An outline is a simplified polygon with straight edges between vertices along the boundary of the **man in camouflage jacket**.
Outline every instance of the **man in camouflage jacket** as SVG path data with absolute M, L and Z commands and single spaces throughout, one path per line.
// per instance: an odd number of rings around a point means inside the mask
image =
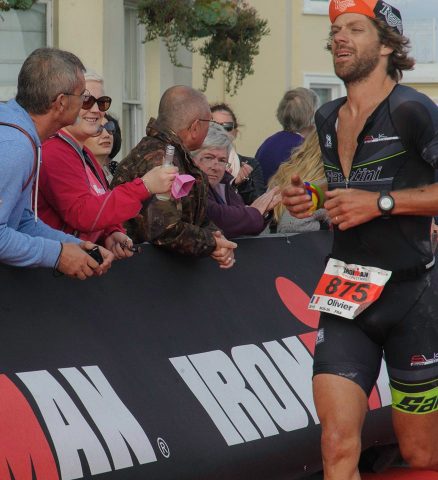
M 237 245 L 225 239 L 216 226 L 207 217 L 208 179 L 192 161 L 189 151 L 201 147 L 207 133 L 211 116 L 207 100 L 203 94 L 189 87 L 178 86 L 169 88 L 164 94 L 160 102 L 158 120 L 150 119 L 145 136 L 119 165 L 113 178 L 112 187 L 143 175 L 157 165 L 161 165 L 165 152 L 166 145 L 170 144 L 175 147 L 174 164 L 179 168 L 179 173 L 192 175 L 195 179 L 195 183 L 187 196 L 180 199 L 160 200 L 155 197 L 145 202 L 138 216 L 130 220 L 125 224 L 129 236 L 137 243 L 147 241 L 159 246 L 187 255 L 198 256 L 212 256 L 222 268 L 228 268 L 234 264 L 234 249 Z

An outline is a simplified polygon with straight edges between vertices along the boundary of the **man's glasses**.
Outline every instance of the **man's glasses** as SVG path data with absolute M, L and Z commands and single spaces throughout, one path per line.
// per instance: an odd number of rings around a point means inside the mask
M 215 157 L 209 156 L 199 158 L 200 162 L 201 162 L 207 166 L 209 166 L 215 163 L 224 168 L 228 168 L 231 166 L 228 162 L 228 161 L 223 159 L 219 159 Z
M 95 97 L 88 92 L 83 94 L 83 100 L 82 109 L 87 110 L 91 109 L 95 103 L 97 103 L 99 111 L 104 112 L 110 108 L 112 100 L 110 96 L 102 96 L 98 98 Z

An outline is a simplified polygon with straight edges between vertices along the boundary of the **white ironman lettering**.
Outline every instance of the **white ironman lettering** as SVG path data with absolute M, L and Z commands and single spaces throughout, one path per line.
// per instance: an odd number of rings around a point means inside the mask
M 34 371 L 16 374 L 23 381 L 35 399 L 42 414 L 54 444 L 59 462 L 61 476 L 62 480 L 71 480 L 84 477 L 78 450 L 83 450 L 92 475 L 111 471 L 111 467 L 106 454 L 98 439 L 68 394 L 50 373 L 46 371 Z
M 182 356 L 169 359 L 172 364 L 187 385 L 206 411 L 224 438 L 228 446 L 244 443 L 244 439 L 228 418 L 217 401 L 208 389 L 200 376 L 186 356 Z
M 308 424 L 308 415 L 280 374 L 266 354 L 257 345 L 245 345 L 234 347 L 231 352 L 233 359 L 256 394 L 264 406 L 281 429 L 285 431 L 290 431 L 306 427 Z
M 282 340 L 286 346 L 290 353 L 277 341 L 265 342 L 264 346 L 278 368 L 285 377 L 302 402 L 309 412 L 315 424 L 319 424 L 319 421 L 313 400 L 312 382 L 313 368 L 313 358 L 308 351 L 297 337 L 287 337 Z
M 246 441 L 256 440 L 262 437 L 254 426 L 252 422 L 256 424 L 264 437 L 275 435 L 279 433 L 274 423 L 263 406 L 254 394 L 245 386 L 245 380 L 230 359 L 224 352 L 218 350 L 209 352 L 192 355 L 189 358 L 231 421 Z
M 127 445 L 130 446 L 139 463 L 143 464 L 156 461 L 156 456 L 148 438 L 136 419 L 122 402 L 99 368 L 95 366 L 83 367 L 91 382 L 76 368 L 64 368 L 59 370 L 73 388 L 100 431 L 109 449 L 116 470 L 133 466 L 133 461 Z

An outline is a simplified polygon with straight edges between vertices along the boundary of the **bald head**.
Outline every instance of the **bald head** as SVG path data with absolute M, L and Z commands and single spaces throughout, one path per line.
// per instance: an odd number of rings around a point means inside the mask
M 204 94 L 199 91 L 187 86 L 173 86 L 164 92 L 159 105 L 158 119 L 159 123 L 171 129 L 177 133 L 184 129 L 188 129 L 193 122 L 198 119 L 209 119 L 211 115 L 209 105 L 207 99 Z

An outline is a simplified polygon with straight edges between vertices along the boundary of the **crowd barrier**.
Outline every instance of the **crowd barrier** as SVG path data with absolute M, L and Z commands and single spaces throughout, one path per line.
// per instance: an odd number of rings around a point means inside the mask
M 0 480 L 49 480 L 87 478 L 98 480 L 195 480 L 225 479 L 277 480 L 302 478 L 322 468 L 319 445 L 320 429 L 312 399 L 311 383 L 313 346 L 319 314 L 305 308 L 322 269 L 331 240 L 329 231 L 290 236 L 239 239 L 234 269 L 221 270 L 213 260 L 183 257 L 146 245 L 142 253 L 128 260 L 116 262 L 106 276 L 81 282 L 62 277 L 56 279 L 48 269 L 23 269 L 0 266 L 1 301 L 0 400 Z M 386 371 L 384 367 L 373 392 L 364 431 L 363 447 L 393 442 Z

